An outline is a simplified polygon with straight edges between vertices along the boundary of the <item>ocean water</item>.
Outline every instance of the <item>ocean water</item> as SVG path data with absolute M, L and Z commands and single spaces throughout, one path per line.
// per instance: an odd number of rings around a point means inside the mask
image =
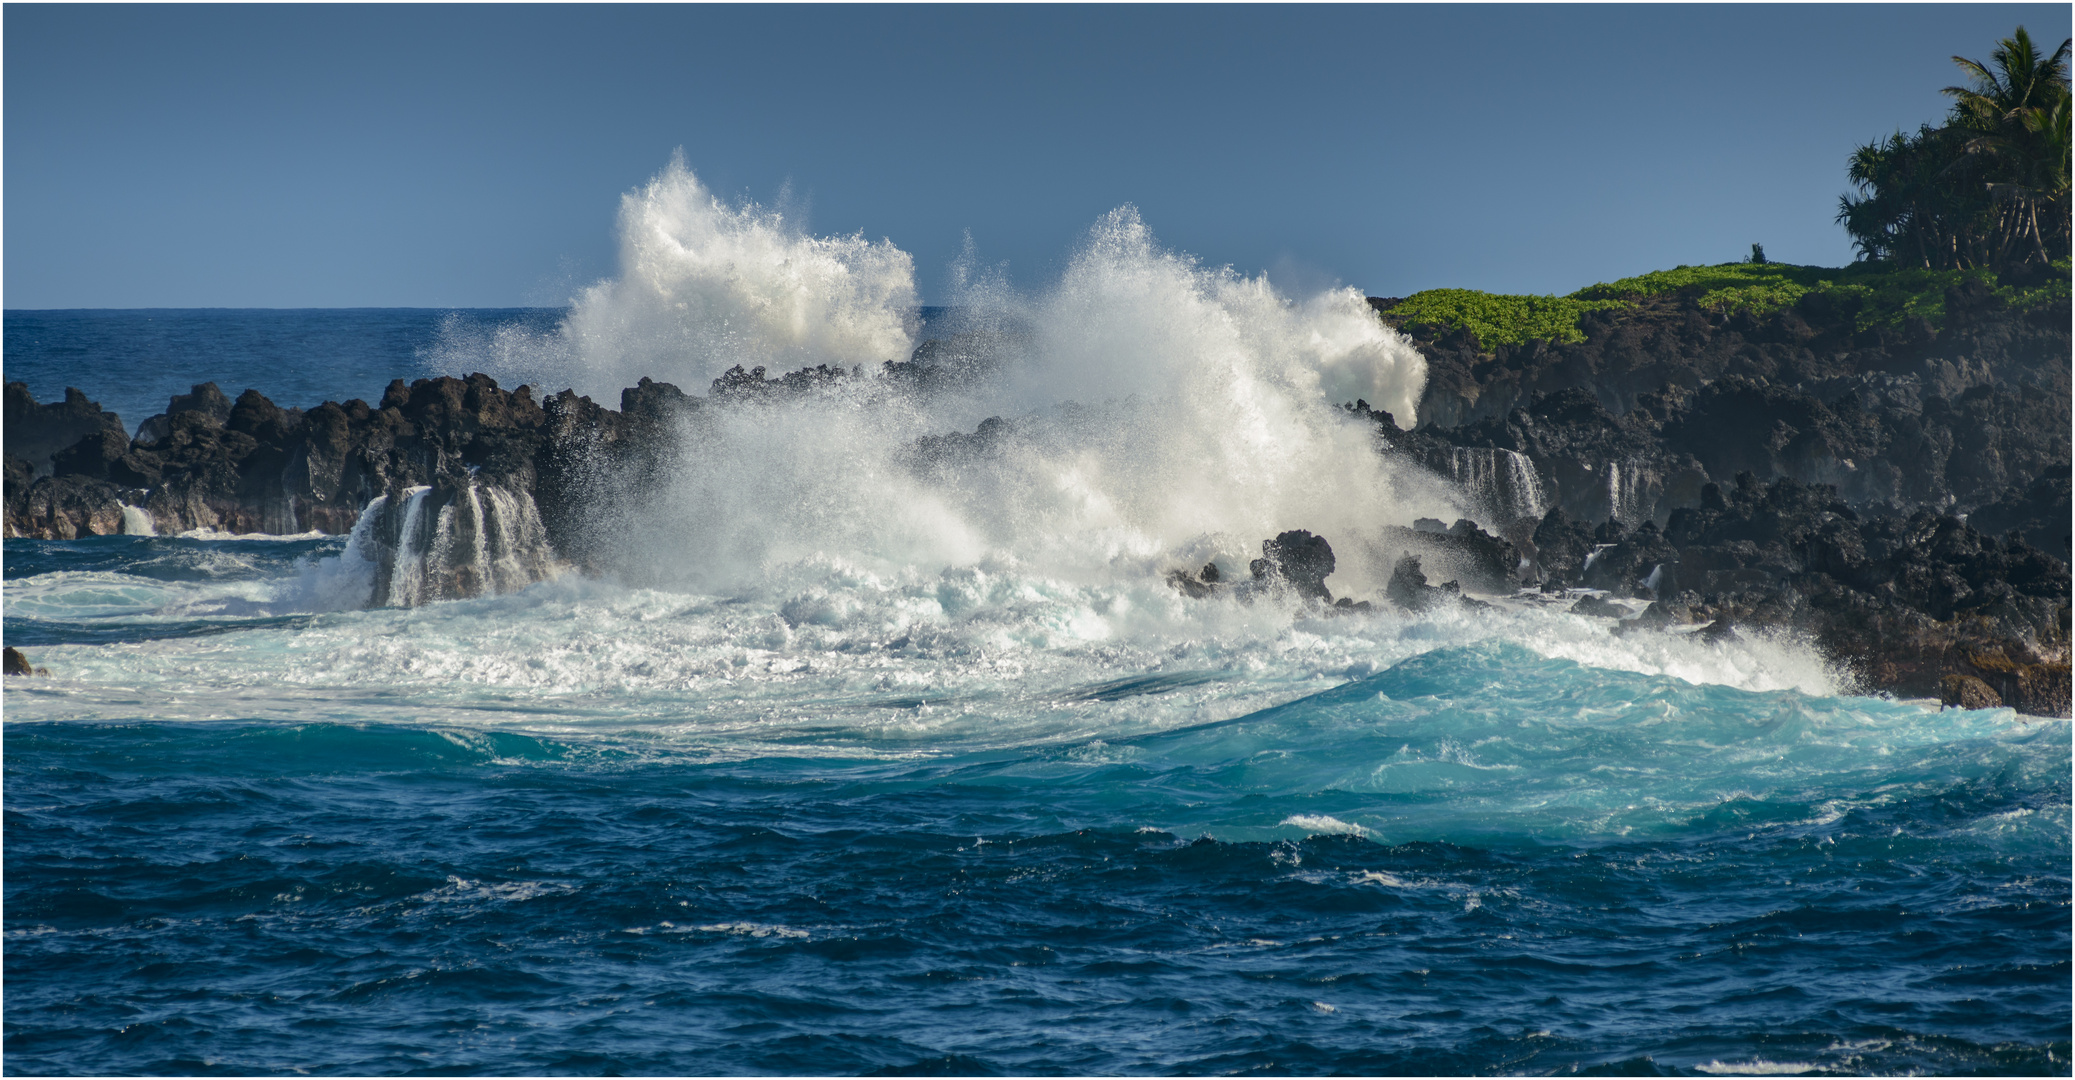
M 1096 222 L 1054 289 L 1018 297 L 975 267 L 957 305 L 981 374 L 959 390 L 923 399 L 860 385 L 720 412 L 652 490 L 598 498 L 610 558 L 503 595 L 404 608 L 372 606 L 367 565 L 342 537 L 126 536 L 4 543 L 4 638 L 52 673 L 4 684 L 4 1067 L 10 1074 L 1969 1073 L 2070 1074 L 2070 726 L 1859 695 L 1803 641 L 1624 632 L 1532 596 L 1483 596 L 1490 608 L 1338 613 L 1271 591 L 1190 601 L 1163 574 L 1216 561 L 1232 577 L 1281 528 L 1317 529 L 1340 553 L 1334 592 L 1373 600 L 1393 557 L 1377 527 L 1486 510 L 1494 493 L 1394 471 L 1334 405 L 1356 395 L 1410 417 L 1423 374 L 1416 355 L 1338 293 L 1302 298 L 1161 249 L 1130 211 Z M 760 208 L 719 203 L 676 165 L 622 208 L 626 266 L 556 320 L 485 313 L 389 346 L 391 362 L 609 394 L 634 370 L 697 388 L 730 363 L 878 365 L 925 337 L 905 256 L 888 242 L 806 236 Z M 917 461 L 912 446 L 1004 417 L 985 453 Z M 135 381 L 118 345 L 75 375 L 84 389 Z M 157 367 L 207 370 L 209 335 Z
M 551 328 L 563 313 L 553 309 L 440 310 L 436 309 L 317 309 L 87 310 L 8 310 L 0 318 L 7 381 L 24 381 L 38 402 L 62 401 L 67 386 L 80 388 L 105 409 L 116 412 L 130 431 L 195 385 L 213 380 L 234 400 L 245 388 L 257 389 L 280 406 L 308 408 L 327 400 L 378 402 L 389 380 L 451 373 L 426 363 L 442 343 L 504 327 Z

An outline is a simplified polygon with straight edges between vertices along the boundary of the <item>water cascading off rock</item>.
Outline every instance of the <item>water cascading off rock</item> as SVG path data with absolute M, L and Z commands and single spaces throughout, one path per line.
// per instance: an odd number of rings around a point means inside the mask
M 344 557 L 374 564 L 368 606 L 416 606 L 424 603 L 512 592 L 551 575 L 556 561 L 531 494 L 469 481 L 466 485 L 441 484 L 412 486 L 372 500 L 353 531 Z

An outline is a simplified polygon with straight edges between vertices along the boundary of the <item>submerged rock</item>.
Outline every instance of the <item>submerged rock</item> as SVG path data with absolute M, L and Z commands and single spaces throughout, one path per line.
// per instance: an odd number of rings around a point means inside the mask
M 1210 562 L 1195 574 L 1179 569 L 1170 571 L 1167 579 L 1170 584 L 1191 598 L 1200 599 L 1214 595 L 1222 583 L 1222 576 L 1215 562 Z
M 1338 564 L 1328 541 L 1305 530 L 1286 531 L 1262 543 L 1262 557 L 1250 561 L 1250 580 L 1233 585 L 1226 582 L 1214 561 L 1195 572 L 1179 569 L 1168 571 L 1167 582 L 1191 598 L 1205 598 L 1229 590 L 1244 598 L 1261 591 L 1290 592 L 1307 599 L 1319 600 L 1340 610 L 1367 610 L 1369 605 L 1345 599 L 1336 602 L 1323 582 Z
M 1573 614 L 1612 619 L 1621 619 L 1627 616 L 1628 610 L 1614 604 L 1602 597 L 1594 595 L 1588 595 L 1578 600 L 1569 610 Z
M 1471 609 L 1490 609 L 1490 605 L 1463 595 L 1460 583 L 1452 579 L 1439 586 L 1430 586 L 1422 568 L 1419 555 L 1407 554 L 1400 557 L 1386 586 L 1385 597 L 1401 609 L 1414 612 L 1428 611 L 1448 602 Z

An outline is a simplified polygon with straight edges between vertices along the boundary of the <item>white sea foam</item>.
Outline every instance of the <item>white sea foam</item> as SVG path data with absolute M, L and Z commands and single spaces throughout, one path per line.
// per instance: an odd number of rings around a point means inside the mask
M 747 922 L 731 922 L 700 925 L 689 929 L 701 931 L 759 938 L 772 937 L 791 939 L 806 939 L 809 932 L 784 925 Z
M 644 375 L 702 393 L 708 381 L 734 364 L 780 371 L 826 363 L 875 367 L 883 361 L 906 359 L 914 344 L 916 298 L 912 258 L 886 240 L 813 236 L 782 211 L 747 202 L 731 204 L 716 196 L 677 158 L 642 188 L 623 197 L 618 220 L 620 274 L 583 290 L 559 330 L 542 336 L 515 327 L 489 336 L 450 337 L 430 358 L 437 367 L 471 367 L 557 389 L 565 385 L 608 402 Z
M 1211 563 L 1240 578 L 1266 538 L 1299 527 L 1326 536 L 1340 558 L 1329 584 L 1339 594 L 1374 599 L 1395 556 L 1381 529 L 1471 512 L 1495 497 L 1376 454 L 1373 429 L 1337 407 L 1358 396 L 1411 424 L 1426 373 L 1417 350 L 1373 316 L 1355 289 L 1285 297 L 1268 283 L 1161 248 L 1136 212 L 1125 207 L 1096 221 L 1055 285 L 1027 296 L 973 273 L 956 299 L 980 334 L 981 376 L 949 392 L 902 395 L 872 376 L 827 391 L 703 410 L 656 489 L 591 506 L 611 572 L 404 611 L 353 609 L 414 599 L 411 573 L 392 575 L 384 597 L 361 529 L 338 555 L 308 560 L 291 578 L 199 586 L 49 575 L 7 583 L 9 611 L 55 618 L 155 619 L 168 613 L 340 613 L 296 627 L 213 637 L 39 649 L 71 692 L 8 704 L 41 715 L 122 715 L 147 688 L 163 715 L 254 715 L 323 719 L 406 704 L 412 719 L 484 722 L 490 709 L 557 722 L 636 722 L 752 738 L 820 724 L 889 737 L 1069 738 L 1230 718 L 1444 646 L 1500 639 L 1589 665 L 1762 690 L 1837 691 L 1836 678 L 1804 643 L 1755 635 L 1715 644 L 1669 634 L 1611 635 L 1605 622 L 1534 607 L 1332 616 L 1288 601 L 1187 600 L 1164 582 L 1166 571 Z M 645 374 L 694 390 L 734 362 L 874 369 L 913 348 L 911 260 L 888 242 L 812 236 L 779 212 L 719 201 L 676 162 L 623 203 L 621 274 L 584 292 L 555 334 L 452 344 L 439 362 L 610 396 Z M 1123 677 L 1172 672 L 1209 673 L 1155 693 L 1075 695 Z M 1006 422 L 957 453 L 922 454 L 920 438 L 972 432 L 996 415 Z M 1509 459 L 1471 468 L 1471 479 L 1504 471 L 1521 506 L 1538 499 Z M 397 515 L 408 531 L 445 535 L 413 496 Z M 403 572 L 432 547 L 398 547 Z
M 1279 823 L 1284 826 L 1293 826 L 1304 830 L 1311 835 L 1329 834 L 1367 836 L 1369 831 L 1363 827 L 1327 815 L 1306 815 L 1301 814 L 1288 816 Z
M 602 514 L 620 565 L 638 581 L 715 590 L 741 589 L 787 576 L 790 563 L 822 560 L 881 577 L 908 568 L 1005 567 L 1083 584 L 1158 576 L 1174 565 L 1217 561 L 1242 573 L 1265 537 L 1305 527 L 1336 541 L 1341 589 L 1372 587 L 1388 576 L 1387 556 L 1371 542 L 1381 525 L 1461 512 L 1467 505 L 1445 481 L 1418 470 L 1398 470 L 1373 450 L 1373 431 L 1335 406 L 1359 396 L 1412 418 L 1425 373 L 1418 350 L 1374 318 L 1356 290 L 1339 290 L 1299 302 L 1277 295 L 1265 279 L 1244 277 L 1159 248 L 1136 213 L 1126 208 L 1099 221 L 1057 286 L 1034 297 L 1009 296 L 997 285 L 974 288 L 966 308 L 1027 330 L 991 343 L 989 374 L 954 394 L 894 398 L 873 385 L 706 412 L 684 432 L 685 448 L 659 493 L 644 490 Z M 918 460 L 918 438 L 972 431 L 989 415 L 1007 419 L 997 437 L 945 460 Z M 565 333 L 575 354 L 598 304 L 617 310 L 619 292 L 606 289 L 579 302 Z M 829 301 L 844 326 L 856 323 L 856 296 L 846 293 Z M 880 354 L 852 351 L 850 358 L 873 366 Z M 677 204 L 668 189 L 645 196 Z
M 544 896 L 565 895 L 576 891 L 575 886 L 557 882 L 528 880 L 488 883 L 449 875 L 444 886 L 416 895 L 413 899 L 433 903 L 518 903 Z
M 1815 1063 L 1799 1062 L 1773 1062 L 1760 1059 L 1754 1059 L 1749 1061 L 1727 1063 L 1717 1060 L 1693 1066 L 1698 1071 L 1712 1075 L 1773 1076 L 1784 1075 L 1798 1075 L 1820 1071 L 1823 1067 Z
M 289 534 L 245 533 L 234 533 L 205 527 L 181 531 L 175 535 L 182 539 L 219 542 L 224 541 L 251 542 L 287 542 L 317 540 L 324 539 L 328 534 L 318 531 L 311 531 Z

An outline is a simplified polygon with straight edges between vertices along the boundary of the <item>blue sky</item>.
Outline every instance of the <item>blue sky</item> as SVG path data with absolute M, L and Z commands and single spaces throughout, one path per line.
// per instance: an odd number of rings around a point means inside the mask
M 1099 214 L 1133 202 L 1165 245 L 1302 290 L 1339 281 L 1384 296 L 1443 286 L 1552 293 L 1651 269 L 1740 258 L 1756 240 L 1777 260 L 1836 265 L 1853 255 L 1833 216 L 1854 144 L 1941 116 L 1954 53 L 1982 58 L 2020 22 L 2050 47 L 2070 33 L 2068 5 L 1088 7 L 11 6 L 5 8 L 5 307 L 476 306 L 555 304 L 614 269 L 613 221 L 620 195 L 658 172 L 675 148 L 715 191 L 803 210 L 812 231 L 886 237 L 914 255 L 925 300 L 938 300 L 968 230 L 981 257 L 1029 287 L 1051 280 Z

